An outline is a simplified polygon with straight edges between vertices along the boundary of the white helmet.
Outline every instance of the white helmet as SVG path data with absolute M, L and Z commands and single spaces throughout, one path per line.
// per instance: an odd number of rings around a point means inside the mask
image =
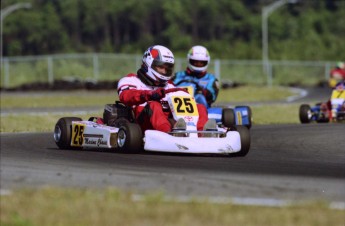
M 337 68 L 341 69 L 345 69 L 345 62 L 337 62 Z
M 159 45 L 155 45 L 148 48 L 145 52 L 142 59 L 142 64 L 143 62 L 141 69 L 144 71 L 147 78 L 150 81 L 150 85 L 156 86 L 160 86 L 164 85 L 172 78 L 174 69 L 174 56 L 172 52 L 167 48 L 163 46 Z M 164 74 L 159 73 L 156 69 L 157 66 L 164 66 L 166 70 L 166 73 Z
M 201 73 L 206 72 L 207 70 L 208 65 L 210 61 L 210 56 L 208 51 L 205 47 L 201 46 L 193 46 L 189 51 L 187 55 L 188 61 L 188 67 L 192 72 Z M 195 61 L 199 61 L 203 62 L 202 66 L 200 65 L 194 65 L 195 63 Z

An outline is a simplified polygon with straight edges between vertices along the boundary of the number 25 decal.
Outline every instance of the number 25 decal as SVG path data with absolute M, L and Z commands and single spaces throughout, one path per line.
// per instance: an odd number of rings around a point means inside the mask
M 85 126 L 83 125 L 78 124 L 74 124 L 72 132 L 72 139 L 71 146 L 81 146 L 83 143 L 83 135 Z
M 189 97 L 175 97 L 173 101 L 174 103 L 174 107 L 176 111 L 177 114 L 182 115 L 197 115 L 198 113 L 195 101 L 193 100 Z

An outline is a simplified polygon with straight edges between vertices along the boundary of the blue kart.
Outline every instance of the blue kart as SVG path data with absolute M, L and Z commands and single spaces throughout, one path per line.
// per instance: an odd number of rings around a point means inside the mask
M 215 119 L 218 125 L 226 127 L 231 127 L 235 125 L 243 125 L 250 129 L 252 124 L 252 112 L 250 106 L 235 106 L 234 108 L 212 107 L 208 104 L 206 98 L 201 92 L 202 89 L 198 83 L 192 80 L 180 80 L 175 86 L 187 88 L 189 93 L 194 97 L 197 103 L 202 104 L 207 107 L 208 113 L 208 118 Z

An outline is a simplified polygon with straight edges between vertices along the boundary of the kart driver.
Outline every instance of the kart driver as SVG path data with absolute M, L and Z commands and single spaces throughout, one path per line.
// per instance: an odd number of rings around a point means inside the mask
M 143 131 L 150 129 L 152 129 L 164 132 L 169 132 L 173 129 L 186 129 L 186 124 L 184 120 L 178 120 L 174 127 L 172 125 L 169 120 L 171 113 L 169 106 L 165 98 L 165 93 L 174 92 L 182 89 L 175 86 L 169 81 L 172 77 L 174 68 L 174 54 L 167 48 L 160 45 L 156 45 L 148 48 L 145 52 L 142 58 L 142 64 L 136 74 L 131 73 L 119 80 L 117 89 L 119 96 L 119 100 L 128 106 L 132 106 L 138 123 L 141 127 Z M 197 125 L 197 130 L 202 130 L 208 119 L 207 110 L 203 105 L 197 103 L 197 107 L 199 114 L 199 119 Z
M 187 55 L 188 65 L 185 71 L 181 71 L 176 73 L 173 79 L 173 83 L 180 86 L 185 86 L 190 84 L 181 81 L 186 80 L 191 81 L 197 83 L 201 89 L 200 90 L 196 90 L 196 94 L 202 94 L 206 98 L 207 104 L 208 109 L 214 101 L 215 102 L 218 95 L 219 89 L 219 83 L 216 77 L 212 74 L 207 72 L 207 69 L 210 62 L 210 56 L 208 51 L 205 47 L 197 45 L 192 47 L 189 51 Z
M 345 81 L 345 62 L 339 62 L 336 65 L 336 66 L 330 73 L 329 85 L 332 89 L 338 82 L 342 81 Z
M 332 110 L 331 99 L 331 97 L 327 102 L 321 103 L 320 109 L 322 109 L 320 110 L 326 114 L 328 114 L 328 112 Z M 342 81 L 337 83 L 333 88 L 333 90 L 336 90 L 341 92 L 345 92 L 345 80 Z M 343 107 L 345 110 L 345 105 Z

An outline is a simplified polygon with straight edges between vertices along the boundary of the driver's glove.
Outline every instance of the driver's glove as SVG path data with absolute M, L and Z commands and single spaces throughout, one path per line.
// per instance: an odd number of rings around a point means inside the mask
M 149 92 L 147 96 L 147 100 L 150 101 L 150 100 L 153 101 L 159 101 L 163 98 L 165 97 L 165 89 L 163 88 L 159 88 L 155 90 Z

